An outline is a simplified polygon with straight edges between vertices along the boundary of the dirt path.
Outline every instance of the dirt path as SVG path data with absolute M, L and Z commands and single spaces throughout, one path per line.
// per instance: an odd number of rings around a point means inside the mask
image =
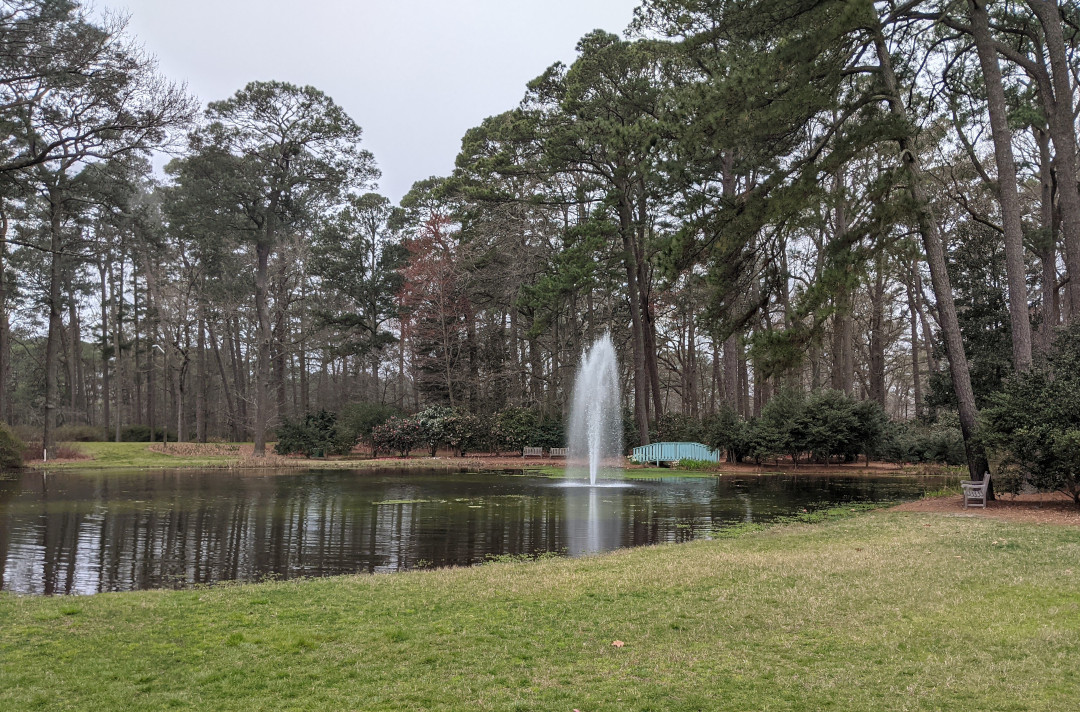
M 971 516 L 993 518 L 1014 522 L 1068 525 L 1080 527 L 1080 507 L 1062 493 L 1048 493 L 1024 495 L 1000 495 L 996 501 L 991 501 L 985 509 L 979 508 L 964 509 L 962 496 L 958 495 L 925 499 L 901 504 L 893 509 L 898 511 L 939 513 L 948 516 Z

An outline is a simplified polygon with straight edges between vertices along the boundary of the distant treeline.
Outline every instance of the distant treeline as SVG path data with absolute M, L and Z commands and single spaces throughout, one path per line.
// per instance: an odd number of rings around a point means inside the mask
M 541 428 L 563 420 L 582 348 L 610 330 L 620 359 L 629 437 L 646 444 L 672 422 L 726 423 L 725 448 L 746 458 L 849 459 L 872 443 L 909 442 L 906 456 L 957 461 L 953 426 L 959 429 L 970 473 L 979 477 L 988 464 L 981 410 L 1049 355 L 1056 333 L 1080 315 L 1080 197 L 1076 130 L 1080 13 L 1076 4 L 1047 1 L 893 4 L 790 0 L 645 0 L 625 37 L 597 31 L 582 37 L 572 64 L 555 63 L 525 87 L 523 100 L 465 133 L 452 175 L 421 180 L 396 206 L 376 192 L 379 171 L 355 120 L 315 87 L 260 80 L 202 108 L 161 74 L 119 19 L 77 2 L 2 0 L 0 30 L 0 416 L 49 445 L 68 428 L 93 425 L 120 440 L 136 432 L 188 440 L 253 440 L 258 455 L 277 428 L 362 403 L 395 408 L 404 417 L 442 407 L 483 419 L 528 412 Z M 163 180 L 153 177 L 148 156 L 167 145 L 175 152 Z M 918 424 L 883 428 L 880 442 L 864 433 L 884 418 Z M 840 414 L 832 424 L 815 421 L 821 407 Z

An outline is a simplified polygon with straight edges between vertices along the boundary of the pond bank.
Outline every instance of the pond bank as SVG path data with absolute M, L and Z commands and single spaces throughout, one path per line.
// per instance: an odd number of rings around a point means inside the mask
M 360 457 L 312 459 L 274 454 L 270 445 L 265 458 L 252 457 L 252 443 L 171 443 L 167 445 L 144 443 L 86 442 L 65 444 L 66 448 L 80 452 L 84 457 L 75 459 L 29 462 L 28 467 L 47 470 L 154 469 L 226 469 L 277 470 L 300 469 L 361 469 L 369 467 L 395 467 L 444 468 L 456 470 L 527 470 L 550 476 L 563 476 L 564 463 L 561 459 L 482 455 L 456 457 L 446 452 L 437 457 L 381 458 L 376 459 Z M 814 474 L 873 475 L 952 475 L 959 470 L 937 466 L 902 466 L 875 462 L 869 464 L 821 465 L 762 465 L 721 463 L 715 468 L 704 470 L 681 470 L 676 468 L 630 465 L 623 471 L 626 478 L 684 477 L 714 477 L 718 475 Z
M 1080 697 L 1080 681 L 1073 668 L 1080 651 L 1080 543 L 1072 528 L 877 510 L 825 523 L 778 526 L 715 540 L 628 550 L 583 559 L 493 564 L 476 568 L 217 587 L 197 590 L 51 598 L 0 595 L 0 709 L 478 709 L 684 710 L 725 709 L 1066 709 Z

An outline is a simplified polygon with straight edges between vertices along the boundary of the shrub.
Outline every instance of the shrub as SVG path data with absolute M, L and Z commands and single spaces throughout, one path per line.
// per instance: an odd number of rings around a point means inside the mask
M 511 450 L 521 452 L 525 446 L 531 445 L 539 423 L 538 413 L 530 409 L 515 407 L 508 407 L 497 413 L 493 427 L 493 436 L 498 450 Z
M 534 432 L 531 444 L 549 449 L 553 447 L 564 447 L 566 442 L 566 435 L 564 425 L 561 417 L 555 416 L 549 416 L 542 421 L 536 428 Z
M 856 424 L 851 445 L 853 455 L 855 451 L 861 452 L 868 462 L 874 457 L 881 457 L 882 439 L 890 424 L 889 418 L 884 409 L 877 401 L 865 400 L 855 404 L 854 409 Z
M 941 425 L 930 428 L 913 423 L 892 423 L 885 427 L 879 444 L 875 449 L 877 454 L 888 462 L 931 463 L 953 465 L 962 465 L 967 461 L 961 432 L 957 428 Z
M 673 466 L 681 470 L 692 471 L 710 471 L 718 468 L 718 464 L 714 462 L 706 460 L 682 459 L 673 463 Z
M 482 419 L 472 413 L 457 411 L 447 417 L 444 425 L 446 436 L 446 443 L 457 451 L 459 456 L 463 456 L 468 452 L 475 450 L 482 443 L 483 437 Z
M 386 404 L 367 402 L 360 402 L 345 406 L 339 415 L 338 420 L 339 433 L 345 438 L 357 443 L 363 443 L 371 446 L 373 456 L 378 454 L 372 438 L 374 428 L 386 422 L 391 417 L 400 414 L 396 407 Z
M 990 397 L 990 406 L 983 411 L 983 437 L 988 446 L 1002 455 L 1002 463 L 1007 467 L 1015 467 L 1024 481 L 1042 491 L 1060 490 L 1070 496 L 1080 506 L 1080 410 L 1077 406 L 1080 401 L 1080 324 L 1059 332 L 1046 362 L 1027 373 L 1015 376 L 1007 381 L 1002 391 Z
M 356 443 L 351 434 L 344 433 L 338 427 L 336 414 L 322 409 L 314 414 L 306 414 L 302 420 L 296 421 L 285 419 L 284 423 L 276 429 L 277 442 L 274 451 L 282 455 L 295 454 L 299 453 L 309 457 L 323 457 L 334 454 L 348 453 Z
M 798 391 L 782 391 L 766 404 L 760 417 L 746 421 L 728 407 L 706 422 L 705 435 L 707 445 L 727 451 L 729 461 L 738 462 L 750 456 L 759 464 L 766 459 L 787 455 L 796 463 L 807 454 L 818 461 L 849 460 L 862 453 L 869 457 L 878 454 L 890 423 L 882 407 L 874 401 L 856 401 L 840 391 L 826 390 L 805 395 Z
M 800 391 L 788 390 L 779 393 L 762 408 L 761 417 L 751 421 L 750 454 L 758 465 L 767 458 L 788 454 L 797 462 L 799 454 L 806 449 L 806 435 L 804 431 L 806 424 L 803 420 L 805 401 L 804 395 Z
M 715 449 L 725 451 L 729 462 L 740 462 L 750 453 L 750 442 L 751 434 L 749 424 L 743 419 L 731 408 L 725 407 L 715 416 L 708 420 L 705 426 L 705 443 Z
M 372 438 L 375 445 L 378 449 L 399 453 L 401 457 L 407 457 L 413 448 L 422 442 L 422 432 L 419 423 L 411 418 L 402 418 L 394 416 L 382 424 L 373 428 Z
M 101 442 L 109 439 L 107 434 L 103 428 L 86 425 L 67 425 L 56 428 L 55 435 L 56 442 Z
M 23 453 L 26 446 L 5 424 L 0 424 L 0 470 L 7 469 L 16 469 L 22 467 L 23 463 Z
M 91 456 L 74 447 L 65 445 L 58 444 L 49 450 L 48 455 L 48 461 L 61 460 L 82 460 L 91 459 Z M 22 459 L 24 463 L 32 460 L 42 460 L 44 453 L 43 447 L 41 441 L 32 441 L 25 444 L 22 454 Z
M 9 426 L 9 428 L 17 439 L 27 443 L 40 438 L 42 434 L 42 430 L 41 426 L 33 426 L 22 424 Z
M 454 415 L 454 410 L 444 406 L 430 406 L 413 417 L 419 426 L 421 435 L 421 441 L 429 447 L 431 458 L 436 456 L 438 447 L 447 441 L 448 435 L 446 428 L 448 418 Z
M 839 390 L 826 390 L 812 394 L 806 401 L 789 444 L 789 452 L 797 462 L 798 452 L 808 452 L 820 461 L 830 462 L 834 457 L 841 458 L 857 454 L 862 443 L 857 435 L 859 423 L 855 408 L 856 403 Z
M 151 432 L 149 426 L 145 425 L 130 425 L 121 429 L 121 436 L 120 438 L 122 442 L 150 442 L 150 436 Z M 154 440 L 158 442 L 162 441 L 166 433 L 165 427 L 156 427 Z M 168 440 L 173 443 L 176 440 L 175 433 L 168 431 Z

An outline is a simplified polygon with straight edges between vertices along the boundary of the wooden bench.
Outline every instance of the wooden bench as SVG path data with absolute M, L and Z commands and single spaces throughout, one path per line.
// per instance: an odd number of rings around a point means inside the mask
M 991 475 L 988 471 L 984 475 L 982 480 L 967 480 L 961 481 L 961 485 L 963 492 L 965 510 L 968 506 L 985 508 Z
M 562 447 L 554 447 L 549 449 L 549 457 L 555 458 L 556 457 L 567 457 L 568 448 Z
M 524 447 L 522 457 L 543 457 L 543 447 Z

